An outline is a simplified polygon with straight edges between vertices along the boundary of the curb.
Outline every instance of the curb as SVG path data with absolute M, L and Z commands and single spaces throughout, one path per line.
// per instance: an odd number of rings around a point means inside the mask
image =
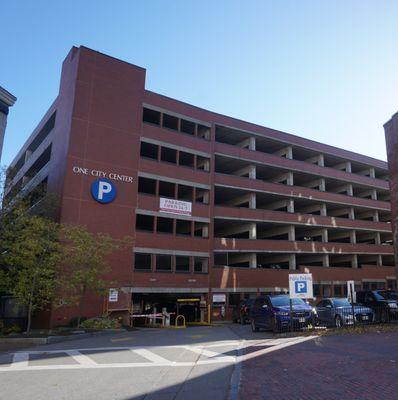
M 65 341 L 71 341 L 91 337 L 104 335 L 108 334 L 124 332 L 126 330 L 102 330 L 104 331 L 89 332 L 78 334 L 63 336 L 53 336 L 43 337 L 33 338 L 35 337 L 29 338 L 30 337 L 22 338 L 0 338 L 0 344 L 10 344 L 39 345 L 57 343 Z

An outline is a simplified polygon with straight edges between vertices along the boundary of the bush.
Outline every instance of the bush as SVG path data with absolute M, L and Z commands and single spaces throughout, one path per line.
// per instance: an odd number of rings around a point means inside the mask
M 4 334 L 21 333 L 22 331 L 21 327 L 15 324 L 14 324 L 7 327 L 3 327 L 2 331 Z
M 77 326 L 78 321 L 78 317 L 75 317 L 71 319 L 68 324 L 70 328 L 76 328 Z M 80 321 L 81 323 L 85 321 L 86 319 L 87 321 L 87 317 L 81 317 Z
M 88 319 L 81 323 L 81 328 L 88 329 L 116 329 L 120 328 L 120 324 L 118 320 L 107 318 L 109 317 L 95 317 L 97 318 L 92 318 Z

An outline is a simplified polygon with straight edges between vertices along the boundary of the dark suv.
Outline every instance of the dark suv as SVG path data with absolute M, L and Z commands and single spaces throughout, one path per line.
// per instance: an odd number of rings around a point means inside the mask
M 246 299 L 242 301 L 241 301 L 237 307 L 233 309 L 233 322 L 238 323 L 245 324 L 249 322 L 250 322 L 250 311 L 252 306 L 254 302 L 254 299 Z
M 370 308 L 374 311 L 375 315 L 375 321 L 385 323 L 393 320 L 398 320 L 398 293 L 393 291 L 387 290 L 368 290 L 366 291 L 361 291 L 357 292 L 356 297 L 356 301 Z
M 269 295 L 256 298 L 251 311 L 251 323 L 253 331 L 257 331 L 261 328 L 271 330 L 274 332 L 278 332 L 287 329 L 291 326 L 290 315 L 290 308 L 289 295 Z M 292 313 L 293 325 L 295 329 L 301 329 L 313 324 L 315 315 L 312 307 L 303 300 L 294 298 L 296 299 L 292 299 Z

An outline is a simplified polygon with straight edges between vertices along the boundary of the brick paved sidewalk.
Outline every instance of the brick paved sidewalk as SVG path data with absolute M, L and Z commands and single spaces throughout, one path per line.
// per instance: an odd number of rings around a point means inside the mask
M 275 399 L 294 400 L 374 400 L 378 399 L 389 400 L 398 400 L 398 332 L 390 333 L 352 334 L 325 336 L 244 362 L 242 366 L 239 400 Z

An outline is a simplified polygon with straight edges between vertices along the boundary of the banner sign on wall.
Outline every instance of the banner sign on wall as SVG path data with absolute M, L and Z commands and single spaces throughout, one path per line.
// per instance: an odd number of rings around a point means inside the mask
M 190 202 L 183 201 L 161 197 L 160 200 L 159 210 L 164 212 L 182 215 L 186 215 L 191 216 L 192 212 L 192 203 Z

